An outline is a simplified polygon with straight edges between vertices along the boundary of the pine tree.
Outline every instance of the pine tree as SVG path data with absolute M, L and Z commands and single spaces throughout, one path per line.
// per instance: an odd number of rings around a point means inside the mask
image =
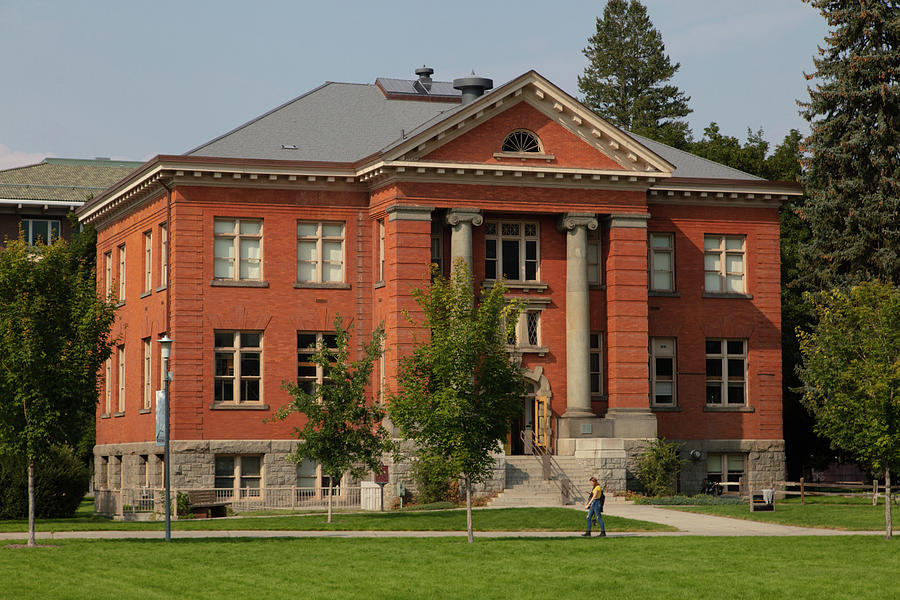
M 900 284 L 900 96 L 900 3 L 896 0 L 804 0 L 820 11 L 828 21 L 831 31 L 814 62 L 816 71 L 806 77 L 816 83 L 808 88 L 810 101 L 801 103 L 803 116 L 810 122 L 811 133 L 806 142 L 805 171 L 802 180 L 809 196 L 801 211 L 813 234 L 804 248 L 805 270 L 813 274 L 817 286 L 848 286 L 861 281 L 880 279 Z
M 596 19 L 596 32 L 588 41 L 588 45 L 583 51 L 589 62 L 578 82 L 584 103 L 615 125 L 677 147 L 684 147 L 691 137 L 687 122 L 678 119 L 689 114 L 688 97 L 675 86 L 667 83 L 680 67 L 679 63 L 673 64 L 666 53 L 661 34 L 654 27 L 643 4 L 636 0 L 608 0 L 602 18 Z

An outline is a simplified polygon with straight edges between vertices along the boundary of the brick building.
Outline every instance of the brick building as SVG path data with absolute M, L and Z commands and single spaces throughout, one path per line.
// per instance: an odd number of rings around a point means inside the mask
M 602 475 L 617 489 L 627 486 L 629 460 L 654 436 L 681 441 L 687 459 L 680 487 L 695 493 L 705 480 L 770 482 L 784 478 L 781 389 L 779 246 L 778 204 L 800 190 L 793 184 L 766 181 L 614 128 L 533 70 L 490 92 L 491 81 L 475 77 L 440 83 L 423 67 L 415 80 L 378 78 L 373 85 L 327 83 L 183 155 L 154 158 L 78 210 L 81 219 L 98 227 L 98 286 L 119 298 L 118 345 L 105 369 L 97 418 L 96 485 L 108 489 L 159 485 L 161 449 L 154 445 L 154 393 L 162 379 L 157 338 L 173 337 L 172 388 L 173 485 L 177 488 L 219 488 L 246 495 L 251 488 L 321 487 L 317 465 L 288 463 L 293 423 L 264 422 L 288 399 L 281 381 L 315 382 L 321 375 L 309 362 L 308 345 L 329 342 L 335 314 L 343 315 L 364 335 L 384 320 L 387 352 L 373 377 L 372 396 L 393 385 L 398 358 L 410 348 L 412 333 L 403 311 L 417 311 L 409 290 L 427 283 L 428 264 L 435 261 L 446 272 L 458 257 L 472 265 L 477 290 L 505 277 L 511 295 L 526 302 L 514 346 L 532 388 L 503 448 L 507 456 L 524 453 L 527 439 Z M 392 479 L 403 478 L 402 465 L 392 466 Z

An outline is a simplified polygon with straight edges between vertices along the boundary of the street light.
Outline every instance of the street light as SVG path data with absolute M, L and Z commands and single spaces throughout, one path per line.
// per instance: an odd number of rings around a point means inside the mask
M 156 341 L 160 344 L 165 384 L 165 406 L 164 443 L 165 444 L 164 457 L 165 514 L 165 541 L 171 541 L 171 524 L 170 473 L 170 418 L 169 385 L 172 378 L 172 373 L 169 369 L 169 362 L 173 340 L 166 335 Z

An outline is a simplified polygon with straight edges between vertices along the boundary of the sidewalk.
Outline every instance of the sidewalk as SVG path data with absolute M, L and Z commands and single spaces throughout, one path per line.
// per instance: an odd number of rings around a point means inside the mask
M 608 503 L 604 514 L 664 524 L 679 528 L 677 532 L 608 532 L 608 537 L 730 536 L 820 536 L 883 535 L 883 531 L 845 531 L 796 527 L 671 510 L 647 505 L 636 505 L 625 503 Z M 230 530 L 226 531 L 172 531 L 172 539 L 234 538 L 429 538 L 466 536 L 466 531 L 313 531 Z M 164 539 L 164 531 L 83 531 L 79 532 L 39 532 L 35 535 L 38 540 L 88 539 Z M 573 522 L 573 531 L 550 532 L 509 531 L 475 532 L 476 538 L 501 538 L 505 537 L 540 538 L 577 537 L 582 533 L 581 522 Z M 27 532 L 0 533 L 0 540 L 27 540 Z

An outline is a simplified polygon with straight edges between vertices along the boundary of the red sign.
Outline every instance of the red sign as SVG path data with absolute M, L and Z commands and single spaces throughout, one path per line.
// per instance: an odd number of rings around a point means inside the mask
M 381 464 L 381 472 L 375 474 L 375 483 L 381 484 L 385 484 L 389 483 L 389 469 L 387 465 Z

